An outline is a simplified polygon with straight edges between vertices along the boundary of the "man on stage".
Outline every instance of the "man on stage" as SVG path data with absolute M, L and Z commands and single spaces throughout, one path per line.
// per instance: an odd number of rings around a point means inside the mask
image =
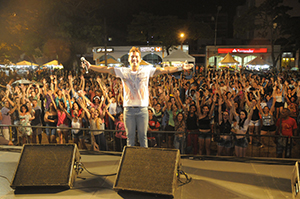
M 83 69 L 85 66 L 89 69 L 102 73 L 108 73 L 117 77 L 121 78 L 123 86 L 123 93 L 124 99 L 123 103 L 124 109 L 124 118 L 125 128 L 127 136 L 127 146 L 135 146 L 135 133 L 137 128 L 139 142 L 141 147 L 148 147 L 147 136 L 148 123 L 149 119 L 148 116 L 149 94 L 148 86 L 149 82 L 149 78 L 158 75 L 177 72 L 184 69 L 185 70 L 191 69 L 193 66 L 184 65 L 181 67 L 170 67 L 160 68 L 144 67 L 140 67 L 141 58 L 141 54 L 138 48 L 132 47 L 129 53 L 128 60 L 130 64 L 130 68 L 124 67 L 120 68 L 116 68 L 104 66 L 100 66 L 92 65 L 84 59 L 82 65 Z

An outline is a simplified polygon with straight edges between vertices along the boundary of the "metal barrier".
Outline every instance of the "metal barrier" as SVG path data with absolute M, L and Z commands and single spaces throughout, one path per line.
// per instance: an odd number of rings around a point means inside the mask
M 278 157 L 276 153 L 279 147 L 284 152 L 286 157 L 300 158 L 300 136 L 294 136 L 290 138 L 288 136 L 272 135 L 264 135 L 234 134 L 233 136 L 244 135 L 247 139 L 251 136 L 258 142 L 248 146 L 247 151 L 247 156 L 254 157 Z M 126 132 L 119 130 L 93 130 L 89 128 L 54 127 L 48 126 L 32 126 L 10 125 L 0 125 L 1 130 L 4 127 L 9 127 L 10 136 L 11 140 L 15 139 L 13 144 L 22 144 L 17 132 L 20 127 L 29 127 L 33 129 L 42 129 L 44 134 L 46 133 L 46 129 L 58 129 L 65 130 L 69 131 L 67 141 L 70 141 L 71 130 L 79 130 L 83 132 L 83 139 L 85 140 L 85 144 L 91 145 L 90 131 L 102 131 L 109 151 L 117 151 L 121 152 L 123 148 L 126 144 L 126 140 L 121 138 L 116 138 L 115 135 L 116 132 Z M 180 149 L 182 154 L 187 154 L 187 135 L 192 133 L 188 132 L 166 131 L 149 131 L 147 136 L 148 138 L 149 147 L 170 148 L 174 148 L 174 141 L 176 145 L 177 143 L 176 148 Z M 221 134 L 212 134 L 212 140 L 210 149 L 212 150 L 211 155 L 216 155 L 217 147 L 217 142 L 216 138 Z M 278 143 L 275 142 L 280 138 L 285 138 L 285 146 L 278 147 Z M 263 147 L 259 144 L 263 138 L 269 142 L 269 143 Z M 43 144 L 46 144 L 48 141 L 43 133 Z M 202 134 L 193 132 L 192 134 L 200 135 Z M 195 142 L 199 145 L 198 140 L 192 140 Z M 136 141 L 137 145 L 138 143 L 137 139 Z M 113 134 L 113 137 L 110 136 Z M 232 151 L 234 147 L 233 145 Z M 177 140 L 175 139 L 180 138 Z M 193 155 L 189 153 L 188 154 Z

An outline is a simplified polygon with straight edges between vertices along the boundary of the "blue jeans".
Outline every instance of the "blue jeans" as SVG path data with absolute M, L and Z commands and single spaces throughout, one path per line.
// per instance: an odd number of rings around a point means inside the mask
M 108 151 L 108 148 L 106 140 L 104 133 L 102 133 L 98 135 L 94 135 L 95 139 L 95 141 L 98 145 L 99 146 L 99 150 L 104 151 Z
M 179 149 L 180 150 L 180 154 L 184 154 L 184 140 L 185 140 L 184 136 L 180 137 L 177 135 L 175 135 L 174 140 L 174 147 L 175 149 Z
M 46 128 L 46 132 L 47 136 L 54 135 L 56 135 L 56 129 L 55 128 L 51 128 L 50 130 L 50 128 Z M 46 126 L 51 126 L 47 124 L 46 124 Z M 54 125 L 53 127 L 55 127 Z
M 139 141 L 141 147 L 148 147 L 147 136 L 148 123 L 149 119 L 148 112 L 148 108 L 146 107 L 126 107 L 125 106 L 123 116 L 124 114 L 124 120 L 125 128 L 127 136 L 127 146 L 134 146 L 135 144 L 135 139 L 136 129 L 137 129 Z

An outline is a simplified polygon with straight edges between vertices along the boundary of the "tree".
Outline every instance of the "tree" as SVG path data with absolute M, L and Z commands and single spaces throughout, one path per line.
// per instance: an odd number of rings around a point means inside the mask
M 87 46 L 100 43 L 102 31 L 101 27 L 102 21 L 97 16 L 97 10 L 103 6 L 98 0 L 90 0 L 88 5 L 85 0 L 29 0 L 25 1 L 21 0 L 0 1 L 0 3 L 6 8 L 1 10 L 1 17 L 0 22 L 3 34 L 0 37 L 0 61 L 8 60 L 16 61 L 21 54 L 25 54 L 31 61 L 35 62 L 35 57 L 45 56 L 51 59 L 58 59 L 69 70 L 76 59 L 76 54 L 82 54 L 86 52 Z
M 270 40 L 272 50 L 271 54 L 272 58 L 273 66 L 275 66 L 279 60 L 282 53 L 288 45 L 292 43 L 292 40 L 289 40 L 283 47 L 282 45 L 281 51 L 277 57 L 275 57 L 274 50 L 274 46 L 279 39 L 284 38 L 288 38 L 285 24 L 290 20 L 290 16 L 287 13 L 288 10 L 292 9 L 291 7 L 280 5 L 284 0 L 266 0 L 257 7 L 253 7 L 246 12 L 240 17 L 236 19 L 234 23 L 235 35 L 243 34 L 247 31 L 256 30 L 261 38 L 266 38 Z

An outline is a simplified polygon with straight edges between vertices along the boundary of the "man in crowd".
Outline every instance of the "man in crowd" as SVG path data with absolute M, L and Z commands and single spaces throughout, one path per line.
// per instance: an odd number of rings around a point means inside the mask
M 297 135 L 297 125 L 296 120 L 290 117 L 290 112 L 288 108 L 283 108 L 283 110 L 281 112 L 281 118 L 279 118 L 276 124 L 276 125 L 278 129 L 278 134 L 280 134 L 280 131 L 283 136 L 288 136 L 287 141 L 286 139 L 283 143 L 277 142 L 276 153 L 277 153 L 277 157 L 280 158 L 286 157 L 287 158 L 291 157 L 291 149 L 293 144 L 291 141 L 291 137 Z M 283 156 L 284 148 L 286 149 L 285 154 L 285 156 Z
M 42 126 L 42 112 L 41 108 L 37 105 L 37 99 L 32 99 L 32 108 L 34 111 L 35 120 L 34 118 L 31 122 L 32 127 L 33 126 Z M 36 143 L 36 136 L 38 136 L 39 145 L 40 143 L 41 145 L 42 137 L 42 128 L 33 128 L 32 143 Z
M 11 114 L 15 111 L 17 106 L 7 97 L 9 93 L 7 91 L 5 98 L 6 98 L 4 102 L 4 107 L 1 109 L 0 118 L 2 118 L 2 125 L 9 125 L 13 124 L 11 122 Z M 9 129 L 9 127 L 7 126 L 6 127 L 2 127 L 2 134 L 6 140 L 10 140 Z M 10 103 L 13 107 L 11 110 L 10 107 Z

